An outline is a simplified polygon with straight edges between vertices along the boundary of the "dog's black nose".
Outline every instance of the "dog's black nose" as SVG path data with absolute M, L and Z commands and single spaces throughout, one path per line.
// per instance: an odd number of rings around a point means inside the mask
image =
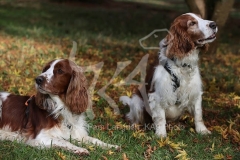
M 212 29 L 216 29 L 217 25 L 215 22 L 211 22 L 209 25 L 210 28 Z
M 35 80 L 38 85 L 41 85 L 43 83 L 44 79 L 44 77 L 40 76 L 38 76 Z

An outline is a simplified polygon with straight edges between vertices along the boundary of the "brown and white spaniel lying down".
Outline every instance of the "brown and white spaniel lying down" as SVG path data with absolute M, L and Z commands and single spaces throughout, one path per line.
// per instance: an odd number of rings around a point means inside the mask
M 215 22 L 202 19 L 202 18 L 195 14 L 191 13 L 187 13 L 180 16 L 175 19 L 170 28 L 170 32 L 160 43 L 160 52 L 156 59 L 156 63 L 149 68 L 145 81 L 147 85 L 140 89 L 130 98 L 126 96 L 120 97 L 120 101 L 125 105 L 130 106 L 130 111 L 127 115 L 127 118 L 134 124 L 145 124 L 148 116 L 154 122 L 156 135 L 163 137 L 167 137 L 166 128 L 166 120 L 175 121 L 186 111 L 190 112 L 194 117 L 196 133 L 209 134 L 211 133 L 206 127 L 203 122 L 202 115 L 202 108 L 201 104 L 202 100 L 202 85 L 198 63 L 199 55 L 199 51 L 207 49 L 208 43 L 212 42 L 216 39 L 217 27 Z
M 105 148 L 118 148 L 118 146 L 107 144 L 95 138 L 88 136 L 86 128 L 85 113 L 84 113 L 88 106 L 89 100 L 86 83 L 86 79 L 81 68 L 71 61 L 66 59 L 58 59 L 50 62 L 44 67 L 42 73 L 35 79 L 36 83 L 37 93 L 34 97 L 14 95 L 6 92 L 0 92 L 0 140 L 6 140 L 23 142 L 31 146 L 44 147 L 59 147 L 67 150 L 79 155 L 89 154 L 88 150 L 72 144 L 68 141 L 70 138 L 76 140 L 80 143 L 92 143 Z

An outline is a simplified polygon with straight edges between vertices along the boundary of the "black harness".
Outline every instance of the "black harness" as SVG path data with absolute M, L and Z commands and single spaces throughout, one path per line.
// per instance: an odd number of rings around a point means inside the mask
M 172 78 L 171 78 L 174 84 L 173 85 L 173 91 L 175 92 L 178 87 L 179 89 L 180 85 L 180 81 L 178 77 L 172 72 L 171 68 L 168 63 L 167 60 L 164 66 L 164 67 L 169 74 L 170 74 Z M 187 64 L 185 63 L 180 66 L 185 67 L 191 68 L 193 67 L 189 64 Z M 172 59 L 173 61 L 175 60 L 173 59 Z
M 173 86 L 173 91 L 175 92 L 177 88 L 181 87 L 180 86 L 180 82 L 178 78 L 171 70 L 170 65 L 169 67 L 168 62 L 166 62 L 164 66 L 164 67 L 169 74 L 171 75 L 173 83 L 174 83 Z
M 24 129 L 26 126 L 28 121 L 29 115 L 29 109 L 30 111 L 29 104 L 32 99 L 33 99 L 34 95 L 30 97 L 25 103 L 26 108 L 25 113 L 26 121 L 24 125 Z

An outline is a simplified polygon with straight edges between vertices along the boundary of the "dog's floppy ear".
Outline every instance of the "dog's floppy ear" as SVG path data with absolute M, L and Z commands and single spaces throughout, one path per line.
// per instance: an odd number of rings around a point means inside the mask
M 45 109 L 46 106 L 44 106 L 44 102 L 47 97 L 45 97 L 47 96 L 43 94 L 38 91 L 37 92 L 37 93 L 35 97 L 35 101 L 37 106 L 42 109 Z
M 182 58 L 192 50 L 195 48 L 195 45 L 190 36 L 187 32 L 187 23 L 186 19 L 182 18 L 177 18 L 172 24 L 170 28 L 170 32 L 166 37 L 167 48 L 166 52 L 166 56 L 171 59 L 172 58 L 176 57 L 177 58 Z
M 72 76 L 67 90 L 66 97 L 66 104 L 69 108 L 71 112 L 76 113 L 80 113 L 85 112 L 88 106 L 88 100 L 87 83 L 86 78 L 83 73 L 82 68 L 78 66 L 75 64 L 70 63 L 73 71 Z
M 40 108 L 49 112 L 51 112 L 56 108 L 56 104 L 55 103 L 50 97 L 48 94 L 43 94 L 38 91 L 36 95 L 35 96 L 35 102 L 39 108 Z
M 42 109 L 46 110 L 48 106 L 47 105 L 45 102 L 48 97 L 48 95 L 40 93 L 38 90 L 37 93 L 35 96 L 35 101 L 38 107 Z

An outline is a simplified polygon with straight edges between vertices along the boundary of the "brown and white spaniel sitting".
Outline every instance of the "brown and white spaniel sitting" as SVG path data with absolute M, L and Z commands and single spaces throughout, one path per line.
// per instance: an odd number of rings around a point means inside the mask
M 36 82 L 37 94 L 31 97 L 15 95 L 5 92 L 0 92 L 0 140 L 6 140 L 22 142 L 32 146 L 43 147 L 59 147 L 70 151 L 79 155 L 89 154 L 88 150 L 72 144 L 68 141 L 70 138 L 79 141 L 77 142 L 92 143 L 98 145 L 104 148 L 110 148 L 112 147 L 117 148 L 119 146 L 107 144 L 95 138 L 88 136 L 88 133 L 86 129 L 85 112 L 88 106 L 89 100 L 87 89 L 86 79 L 81 68 L 71 61 L 66 59 L 58 59 L 50 62 L 44 67 L 42 72 L 35 80 Z
M 130 106 L 130 111 L 127 115 L 127 118 L 134 124 L 145 124 L 148 116 L 153 121 L 156 131 L 156 135 L 163 137 L 167 137 L 166 128 L 166 119 L 171 121 L 176 120 L 186 111 L 190 112 L 194 117 L 196 133 L 209 134 L 211 133 L 206 127 L 203 122 L 202 115 L 202 108 L 201 104 L 202 100 L 202 85 L 198 63 L 199 55 L 199 51 L 208 49 L 208 43 L 212 42 L 216 39 L 217 27 L 215 22 L 203 19 L 197 15 L 192 13 L 188 13 L 177 17 L 171 25 L 169 33 L 160 43 L 160 52 L 155 65 L 151 66 L 145 79 L 146 85 L 140 89 L 130 98 L 127 96 L 120 97 L 120 101 L 125 105 Z

